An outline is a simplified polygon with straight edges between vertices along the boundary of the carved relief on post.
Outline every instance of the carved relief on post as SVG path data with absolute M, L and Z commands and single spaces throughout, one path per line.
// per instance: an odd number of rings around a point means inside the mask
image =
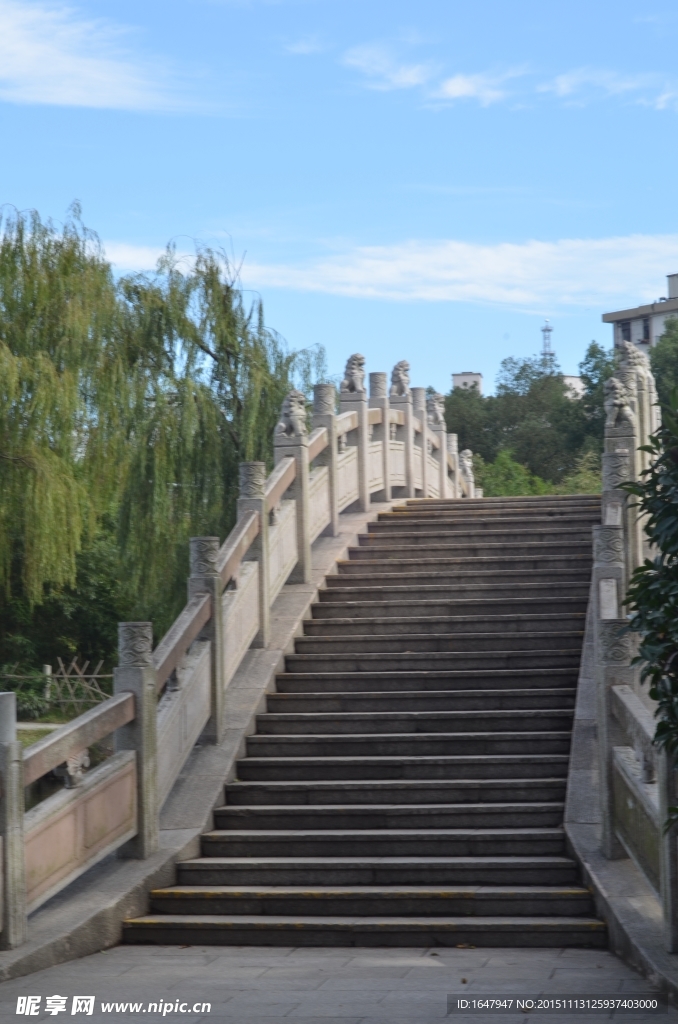
M 594 558 L 596 562 L 608 564 L 615 563 L 622 563 L 624 559 L 624 547 L 623 532 L 620 527 L 608 526 L 599 526 L 594 533 Z
M 373 372 L 369 374 L 370 388 L 370 398 L 388 398 L 387 374 L 383 372 Z
M 336 394 L 334 384 L 317 384 L 314 388 L 314 404 L 313 411 L 315 415 L 333 415 L 336 411 Z
M 365 358 L 362 354 L 357 353 L 350 356 L 346 363 L 345 374 L 340 386 L 341 394 L 352 393 L 360 394 L 365 393 L 364 381 L 365 373 L 364 369 Z
M 219 537 L 194 537 L 189 539 L 190 565 L 190 573 L 192 577 L 219 576 L 216 565 L 219 551 Z
M 601 620 L 598 624 L 598 629 L 601 647 L 602 659 L 605 664 L 614 665 L 618 667 L 628 666 L 634 654 L 635 645 L 632 635 L 628 632 L 624 632 L 624 626 L 621 620 Z
M 427 413 L 429 423 L 434 426 L 445 426 L 444 405 L 444 396 L 437 392 L 428 396 L 427 403 Z
M 266 466 L 264 462 L 246 462 L 239 465 L 239 494 L 240 498 L 263 498 L 265 493 L 266 471 Z
M 410 395 L 410 365 L 406 360 L 402 360 L 395 365 L 392 372 L 390 394 L 391 397 L 405 397 Z
M 307 436 L 306 414 L 305 409 L 306 399 L 303 393 L 293 388 L 286 397 L 283 403 L 280 420 L 276 426 L 275 437 L 303 437 Z
M 142 668 L 152 666 L 152 622 L 128 622 L 119 624 L 118 631 L 119 643 L 118 647 L 120 667 L 135 667 Z
M 624 448 L 611 452 L 604 453 L 602 457 L 602 471 L 603 491 L 618 489 L 622 483 L 629 481 L 631 476 L 630 459 L 630 453 L 628 449 Z

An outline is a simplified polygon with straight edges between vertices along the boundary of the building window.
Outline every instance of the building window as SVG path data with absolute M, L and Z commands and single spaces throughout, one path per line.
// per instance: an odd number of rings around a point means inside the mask
M 621 340 L 629 342 L 631 341 L 631 321 L 622 321 L 620 324 Z
M 646 316 L 643 320 L 643 330 L 642 339 L 645 343 L 650 341 L 650 319 Z

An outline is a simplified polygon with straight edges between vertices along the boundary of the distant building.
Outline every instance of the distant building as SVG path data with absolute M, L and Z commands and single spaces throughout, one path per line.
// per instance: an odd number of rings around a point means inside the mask
M 629 309 L 603 314 L 602 321 L 613 325 L 614 339 L 614 348 L 620 348 L 623 341 L 630 341 L 646 351 L 655 345 L 664 332 L 666 320 L 672 317 L 678 317 L 678 274 L 667 275 L 667 296 L 659 299 L 655 302 Z
M 563 375 L 563 382 L 572 394 L 571 395 L 572 398 L 581 398 L 585 391 L 585 386 L 581 377 L 574 375 Z
M 482 395 L 482 382 L 483 378 L 481 373 L 473 372 L 463 372 L 461 373 L 452 374 L 452 379 L 453 389 L 469 389 L 473 387 L 477 387 L 478 393 Z

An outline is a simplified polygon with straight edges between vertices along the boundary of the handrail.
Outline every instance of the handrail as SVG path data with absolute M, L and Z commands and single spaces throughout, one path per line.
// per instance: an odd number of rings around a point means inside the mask
M 455 468 L 454 459 L 452 455 L 448 452 L 447 455 L 447 465 L 448 469 L 454 472 Z
M 359 423 L 358 417 L 358 413 L 354 411 L 348 411 L 338 416 L 336 420 L 337 431 L 338 435 L 342 435 L 358 427 Z
M 135 701 L 133 693 L 121 693 L 112 697 L 28 747 L 23 754 L 24 776 L 24 785 L 28 785 L 67 760 L 71 756 L 79 752 L 133 720 L 135 716 Z
M 411 420 L 413 428 L 415 433 L 422 433 L 422 425 L 421 421 L 418 417 L 413 415 Z
M 403 411 L 399 409 L 395 409 L 391 408 L 389 411 L 389 422 L 397 425 L 404 426 L 405 424 L 405 417 Z
M 260 532 L 260 525 L 258 513 L 251 511 L 241 515 L 219 550 L 216 567 L 224 587 L 236 575 L 241 563 L 249 548 Z
M 368 423 L 371 425 L 378 425 L 382 423 L 382 408 L 369 408 L 368 413 Z
M 293 457 L 285 457 L 278 464 L 269 476 L 266 484 L 265 491 L 266 506 L 269 511 L 276 506 L 284 494 L 292 484 L 296 476 L 296 464 Z
M 429 430 L 428 433 L 428 440 L 430 441 L 433 448 L 438 449 L 440 448 L 440 440 L 433 431 Z
M 313 461 L 327 446 L 329 442 L 328 430 L 324 427 L 320 427 L 313 431 L 309 438 L 309 461 Z
M 181 661 L 191 643 L 196 639 L 212 614 L 212 599 L 210 594 L 199 594 L 187 604 L 153 652 L 152 662 L 157 674 L 157 689 L 160 690 L 168 678 Z

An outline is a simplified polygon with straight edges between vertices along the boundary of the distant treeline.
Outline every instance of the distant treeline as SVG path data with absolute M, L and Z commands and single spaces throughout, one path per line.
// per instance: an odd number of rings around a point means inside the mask
M 33 668 L 58 656 L 110 661 L 114 655 L 118 620 L 152 619 L 161 633 L 184 603 L 189 535 L 226 535 L 233 524 L 239 461 L 272 461 L 272 434 L 285 393 L 294 385 L 306 390 L 324 374 L 322 350 L 294 353 L 265 325 L 261 302 L 246 303 L 230 263 L 222 253 L 200 247 L 191 261 L 180 260 L 170 246 L 154 274 L 133 274 L 116 279 L 95 235 L 84 227 L 77 206 L 59 228 L 32 213 L 10 212 L 0 223 L 0 663 Z

